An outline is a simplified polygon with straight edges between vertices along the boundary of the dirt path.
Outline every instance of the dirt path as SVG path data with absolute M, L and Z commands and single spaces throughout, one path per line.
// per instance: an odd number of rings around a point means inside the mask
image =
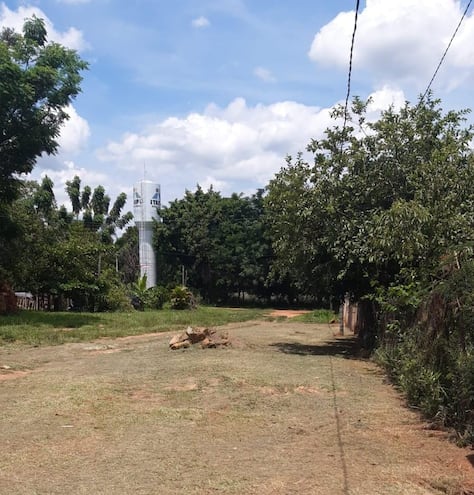
M 306 314 L 311 312 L 308 310 L 273 310 L 269 315 L 269 316 L 276 317 L 281 317 L 292 318 L 301 315 Z
M 0 402 L 0 494 L 140 494 L 145 495 L 224 494 L 286 495 L 295 494 L 375 495 L 462 494 L 474 486 L 474 451 L 457 448 L 447 441 L 444 434 L 427 429 L 416 413 L 405 408 L 401 399 L 372 363 L 347 358 L 351 340 L 333 338 L 333 328 L 290 321 L 236 324 L 227 327 L 235 345 L 231 349 L 168 351 L 169 334 L 40 348 L 0 348 L 0 378 Z

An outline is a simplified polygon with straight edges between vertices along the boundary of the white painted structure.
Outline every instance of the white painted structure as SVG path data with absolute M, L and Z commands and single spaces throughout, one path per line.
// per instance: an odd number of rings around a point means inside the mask
M 134 215 L 135 223 L 138 229 L 139 235 L 139 251 L 140 277 L 147 276 L 147 289 L 156 285 L 156 257 L 153 248 L 153 220 L 159 220 L 159 210 L 161 203 L 160 185 L 150 181 L 142 180 L 134 185 L 133 193 Z

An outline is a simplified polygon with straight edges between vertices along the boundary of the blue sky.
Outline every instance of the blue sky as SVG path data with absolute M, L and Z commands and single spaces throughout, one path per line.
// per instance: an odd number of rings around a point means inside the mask
M 50 38 L 77 50 L 91 65 L 84 74 L 83 91 L 69 110 L 71 117 L 60 136 L 61 148 L 57 156 L 41 158 L 33 174 L 34 179 L 46 174 L 54 180 L 59 204 L 65 202 L 64 182 L 79 174 L 84 184 L 103 185 L 112 197 L 124 190 L 130 197 L 134 182 L 145 176 L 161 184 L 163 203 L 183 196 L 185 189 L 194 189 L 197 183 L 206 188 L 212 184 L 224 194 L 241 191 L 249 195 L 266 184 L 285 162 L 285 156 L 303 150 L 311 137 L 318 138 L 329 124 L 329 109 L 345 99 L 350 41 L 353 26 L 355 1 L 343 0 L 141 0 L 62 0 L 0 1 L 0 25 L 21 28 L 24 18 L 34 14 L 46 20 Z M 468 0 L 362 0 L 354 56 L 352 95 L 374 98 L 373 115 L 390 104 L 400 105 L 406 99 L 413 102 L 423 92 L 466 6 Z M 446 109 L 472 107 L 474 75 L 474 16 L 470 11 L 432 88 Z

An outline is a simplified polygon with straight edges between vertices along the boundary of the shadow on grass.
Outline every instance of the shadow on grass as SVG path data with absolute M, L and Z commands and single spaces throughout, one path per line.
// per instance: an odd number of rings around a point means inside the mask
M 358 348 L 355 337 L 328 341 L 317 345 L 311 345 L 294 342 L 280 342 L 271 344 L 272 347 L 276 347 L 279 351 L 287 354 L 291 354 L 309 356 L 342 356 L 348 358 L 357 358 L 357 352 Z
M 88 313 L 45 312 L 39 311 L 21 311 L 19 314 L 0 317 L 0 327 L 27 325 L 39 326 L 57 328 L 76 328 L 100 322 L 101 318 L 100 316 Z

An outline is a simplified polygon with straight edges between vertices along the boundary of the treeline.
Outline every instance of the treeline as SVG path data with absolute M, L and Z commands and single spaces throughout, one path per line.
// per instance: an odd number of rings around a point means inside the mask
M 158 280 L 161 285 L 173 285 L 181 283 L 190 287 L 206 302 L 217 304 L 274 304 L 303 303 L 307 295 L 298 292 L 288 276 L 283 276 L 272 270 L 274 258 L 268 222 L 265 213 L 263 189 L 249 197 L 237 194 L 225 198 L 211 188 L 205 192 L 199 185 L 194 192 L 186 191 L 184 198 L 173 201 L 168 206 L 161 209 L 161 222 L 155 224 L 155 249 L 157 256 Z
M 474 434 L 474 160 L 472 148 L 473 128 L 465 124 L 466 111 L 443 111 L 439 101 L 428 98 L 414 106 L 407 104 L 399 110 L 391 108 L 383 112 L 375 123 L 367 119 L 367 104 L 355 98 L 347 125 L 330 128 L 322 140 L 313 140 L 307 148 L 315 159 L 310 163 L 301 155 L 288 159 L 287 164 L 269 184 L 266 208 L 278 268 L 291 274 L 304 294 L 324 290 L 334 297 L 347 295 L 360 304 L 360 344 L 375 351 L 379 360 L 405 392 L 410 403 L 441 423 L 456 427 L 461 441 L 472 441 Z M 339 108 L 334 111 L 334 117 L 343 117 L 343 110 Z
M 26 181 L 19 184 L 18 198 L 2 209 L 4 234 L 0 238 L 0 279 L 9 283 L 16 291 L 29 292 L 36 296 L 51 296 L 51 309 L 59 310 L 70 309 L 94 311 L 132 310 L 131 302 L 141 309 L 145 306 L 161 307 L 171 296 L 171 291 L 178 286 L 187 286 L 198 300 L 212 304 L 288 305 L 320 302 L 321 291 L 300 291 L 296 279 L 286 271 L 280 272 L 275 263 L 263 189 L 249 197 L 237 194 L 225 197 L 211 188 L 206 192 L 199 186 L 160 210 L 160 221 L 155 223 L 154 244 L 157 261 L 157 290 L 146 291 L 146 280 L 140 278 L 138 251 L 138 230 L 131 222 L 133 215 L 123 211 L 127 199 L 125 193 L 119 194 L 113 203 L 100 184 L 93 190 L 87 185 L 81 188 L 81 180 L 77 175 L 65 185 L 73 211 L 57 206 L 52 182 L 47 176 L 40 182 Z
M 127 195 L 121 193 L 113 204 L 101 185 L 92 190 L 88 185 L 80 192 L 80 180 L 77 176 L 66 186 L 75 211 L 70 212 L 63 206 L 57 208 L 52 181 L 46 176 L 41 183 L 27 181 L 19 185 L 19 198 L 2 209 L 2 235 L 0 239 L 0 279 L 7 281 L 17 290 L 30 292 L 34 295 L 47 295 L 51 300 L 52 309 L 65 309 L 72 303 L 76 309 L 89 310 L 112 310 L 130 306 L 124 281 L 130 282 L 137 277 L 137 237 L 129 234 L 117 241 L 117 230 L 125 228 L 132 218 L 131 212 L 122 214 Z M 118 272 L 118 264 L 128 262 L 135 259 L 132 275 L 128 271 Z
M 199 188 L 163 208 L 155 234 L 159 281 L 163 286 L 188 285 L 209 302 L 253 301 L 311 301 L 328 306 L 347 296 L 360 303 L 360 344 L 373 351 L 407 395 L 408 400 L 441 423 L 456 427 L 461 441 L 474 440 L 474 158 L 472 149 L 473 129 L 466 124 L 466 111 L 443 111 L 441 103 L 429 95 L 414 106 L 407 103 L 400 109 L 389 108 L 375 122 L 368 117 L 368 103 L 355 98 L 349 116 L 337 107 L 333 116 L 347 123 L 329 128 L 322 139 L 308 143 L 309 163 L 302 154 L 287 159 L 287 163 L 269 184 L 266 192 L 249 197 L 234 194 L 229 198 Z M 135 283 L 134 292 L 146 294 L 144 280 L 138 280 L 137 229 L 126 226 L 132 215 L 122 213 L 126 197 L 120 194 L 112 207 L 103 187 L 82 189 L 79 177 L 66 184 L 73 212 L 56 206 L 52 182 L 45 177 L 41 184 L 21 180 L 22 175 L 30 173 L 40 155 L 56 153 L 60 128 L 68 117 L 65 110 L 80 91 L 81 74 L 88 66 L 76 53 L 48 40 L 44 21 L 35 17 L 26 20 L 21 34 L 5 28 L 0 33 L 0 290 L 8 281 L 15 288 L 53 295 L 59 307 L 67 297 L 86 310 L 130 308 L 129 288 Z M 151 296 L 155 307 L 162 303 L 165 293 L 159 289 Z M 181 289 L 182 300 L 188 298 L 187 290 Z M 117 231 L 126 228 L 118 239 Z

